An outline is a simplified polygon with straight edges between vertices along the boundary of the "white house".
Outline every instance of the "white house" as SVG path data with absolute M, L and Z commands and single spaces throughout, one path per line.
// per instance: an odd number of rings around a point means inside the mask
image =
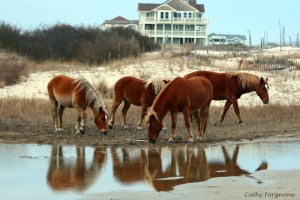
M 138 29 L 143 35 L 151 37 L 159 44 L 167 43 L 172 44 L 193 43 L 201 45 L 207 45 L 207 27 L 209 23 L 209 20 L 203 17 L 205 10 L 203 4 L 197 4 L 196 0 L 167 0 L 161 4 L 143 3 L 138 3 L 139 22 Z
M 114 27 L 118 27 L 131 28 L 135 30 L 137 30 L 138 26 L 138 20 L 127 20 L 126 18 L 119 16 L 109 20 L 104 20 L 106 21 L 102 24 L 101 25 L 101 29 L 104 30 Z
M 226 45 L 233 44 L 246 44 L 246 36 L 244 35 L 240 35 L 222 34 L 217 34 L 213 33 L 208 35 L 208 40 L 210 45 L 218 45 L 222 44 Z

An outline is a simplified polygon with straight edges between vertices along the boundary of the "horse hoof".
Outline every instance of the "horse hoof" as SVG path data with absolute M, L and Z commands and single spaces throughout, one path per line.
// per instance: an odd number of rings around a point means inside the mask
M 80 130 L 80 134 L 83 134 L 81 135 L 85 134 L 85 131 L 84 130 Z
M 245 124 L 243 122 L 239 122 L 239 125 L 244 126 Z
M 110 124 L 108 125 L 109 129 L 112 129 L 113 127 L 114 126 Z
M 164 126 L 162 129 L 163 130 L 167 130 L 167 127 Z
M 194 142 L 194 140 L 192 139 L 188 139 L 188 144 L 193 144 Z
M 126 124 L 125 126 L 124 124 L 123 129 L 128 129 L 129 128 Z
M 137 126 L 138 131 L 139 130 L 143 129 L 142 126 Z
M 167 143 L 170 144 L 171 143 L 175 143 L 175 139 L 174 138 L 170 138 Z

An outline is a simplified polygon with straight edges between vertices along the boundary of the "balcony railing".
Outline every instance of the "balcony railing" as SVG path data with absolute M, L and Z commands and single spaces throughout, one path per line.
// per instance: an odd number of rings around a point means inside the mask
M 141 31 L 142 34 L 147 36 L 151 36 L 162 37 L 167 36 L 167 35 L 171 37 L 183 37 L 185 36 L 206 37 L 206 32 L 204 31 L 178 31 L 172 30 L 174 31 L 167 30 L 163 31 L 163 30 L 145 30 Z
M 152 17 L 143 17 L 141 18 L 140 19 L 140 23 L 164 23 L 181 24 L 209 24 L 209 19 L 205 18 L 174 18 L 174 17 L 167 19 L 163 19 Z

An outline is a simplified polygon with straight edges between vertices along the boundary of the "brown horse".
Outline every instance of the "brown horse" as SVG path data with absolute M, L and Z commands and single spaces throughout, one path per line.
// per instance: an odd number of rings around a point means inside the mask
M 123 100 L 124 104 L 123 109 L 122 108 L 123 126 L 124 128 L 128 128 L 126 118 L 126 116 L 131 104 L 142 107 L 139 119 L 137 126 L 138 130 L 142 128 L 142 122 L 147 110 L 152 104 L 156 96 L 159 92 L 164 86 L 167 81 L 160 78 L 153 78 L 146 81 L 131 76 L 127 76 L 120 79 L 115 83 L 114 88 L 114 101 L 112 106 L 111 117 L 109 123 L 109 127 L 112 128 L 114 124 L 114 117 L 116 110 Z
M 84 134 L 86 121 L 86 115 L 85 111 L 87 107 L 91 108 L 94 114 L 94 122 L 101 133 L 106 134 L 108 129 L 107 126 L 107 112 L 104 104 L 101 97 L 99 95 L 89 82 L 86 79 L 82 78 L 73 79 L 73 78 L 62 75 L 58 75 L 51 80 L 48 84 L 48 93 L 52 107 L 52 115 L 55 125 L 55 131 L 58 132 L 63 131 L 62 122 L 62 118 L 65 107 L 74 108 L 78 111 L 78 119 L 77 123 L 75 127 L 75 132 L 78 133 Z
M 191 121 L 189 113 L 192 112 L 197 120 L 198 130 L 198 134 L 197 139 L 200 139 L 202 137 L 205 130 L 208 118 L 209 108 L 213 95 L 213 88 L 210 82 L 206 78 L 202 77 L 195 77 L 188 79 L 177 77 L 168 83 L 155 99 L 150 111 L 147 116 L 148 132 L 148 136 L 149 142 L 154 143 L 158 137 L 159 133 L 162 129 L 162 121 L 166 114 L 170 111 L 171 115 L 172 125 L 172 132 L 170 137 L 169 142 L 174 142 L 176 137 L 175 131 L 177 120 L 177 113 L 182 112 L 184 117 L 185 125 L 188 131 L 188 142 L 193 142 L 193 135 L 191 129 Z
M 225 104 L 224 108 L 220 117 L 220 122 L 223 122 L 226 113 L 231 105 L 233 103 L 234 110 L 238 118 L 240 124 L 244 123 L 241 118 L 237 100 L 244 94 L 249 92 L 256 91 L 256 93 L 260 98 L 264 104 L 269 104 L 268 85 L 268 78 L 264 79 L 263 77 L 259 77 L 251 74 L 239 72 L 235 72 L 221 73 L 205 71 L 196 71 L 191 73 L 184 76 L 184 78 L 190 78 L 196 76 L 201 76 L 207 78 L 211 83 L 213 87 L 213 100 L 227 100 Z

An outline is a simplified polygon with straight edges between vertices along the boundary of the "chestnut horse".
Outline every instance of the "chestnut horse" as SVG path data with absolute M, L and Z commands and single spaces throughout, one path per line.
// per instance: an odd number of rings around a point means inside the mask
M 147 81 L 130 76 L 127 76 L 120 79 L 115 83 L 114 88 L 114 100 L 112 105 L 111 118 L 109 122 L 109 127 L 112 128 L 114 124 L 114 119 L 115 113 L 118 107 L 123 101 L 124 105 L 122 110 L 123 124 L 123 128 L 128 128 L 126 118 L 126 116 L 131 104 L 142 107 L 141 110 L 139 120 L 137 126 L 138 129 L 142 129 L 142 122 L 147 110 L 152 104 L 156 96 L 159 92 L 164 86 L 167 81 L 157 77 L 147 80 Z
M 213 86 L 213 100 L 226 100 L 226 102 L 220 117 L 220 122 L 223 122 L 226 113 L 231 105 L 233 103 L 234 110 L 238 118 L 240 124 L 244 123 L 241 118 L 237 100 L 244 94 L 249 92 L 256 91 L 256 93 L 260 98 L 264 104 L 269 104 L 268 85 L 268 78 L 264 79 L 263 77 L 259 77 L 248 73 L 238 72 L 233 72 L 221 73 L 206 71 L 196 71 L 191 73 L 184 76 L 184 78 L 190 78 L 196 76 L 201 76 L 206 78 L 210 81 Z
M 53 78 L 48 84 L 48 93 L 52 107 L 52 115 L 55 125 L 55 131 L 58 132 L 63 131 L 62 122 L 62 118 L 65 107 L 71 108 L 75 108 L 78 112 L 78 118 L 77 123 L 75 127 L 75 132 L 78 133 L 84 134 L 86 121 L 86 115 L 85 111 L 87 107 L 91 108 L 94 114 L 94 122 L 101 133 L 106 134 L 108 129 L 107 126 L 107 112 L 104 104 L 101 97 L 99 95 L 89 82 L 84 78 L 79 78 L 75 79 L 62 75 L 58 75 Z
M 149 142 L 154 143 L 158 137 L 159 133 L 162 129 L 162 121 L 166 114 L 170 111 L 171 115 L 172 127 L 172 131 L 168 142 L 174 142 L 176 138 L 176 134 L 175 132 L 177 120 L 177 113 L 182 112 L 184 117 L 185 125 L 188 131 L 188 142 L 193 142 L 193 136 L 191 128 L 191 123 L 190 112 L 194 114 L 195 119 L 197 120 L 198 130 L 198 134 L 197 139 L 201 139 L 205 130 L 208 118 L 209 111 L 209 107 L 213 96 L 213 88 L 210 82 L 206 78 L 202 77 L 195 77 L 188 79 L 177 77 L 168 83 L 159 94 L 154 101 L 150 111 L 147 116 L 148 136 Z

